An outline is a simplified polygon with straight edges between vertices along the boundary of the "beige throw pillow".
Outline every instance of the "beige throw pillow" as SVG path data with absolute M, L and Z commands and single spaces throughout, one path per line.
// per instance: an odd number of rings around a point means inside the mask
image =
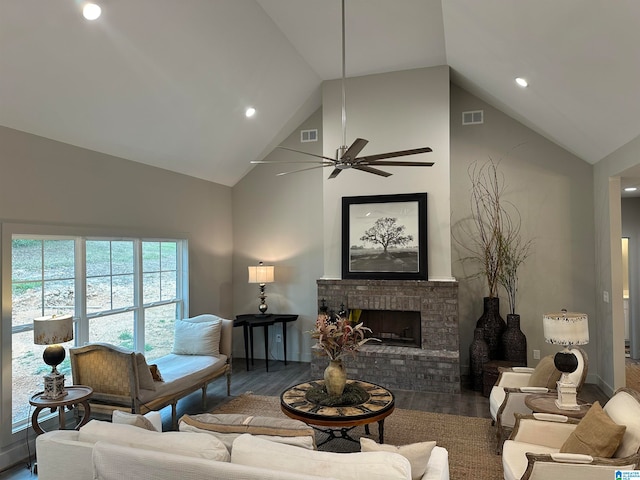
M 222 324 L 221 320 L 206 322 L 194 323 L 180 320 L 176 320 L 175 325 L 173 353 L 183 355 L 203 355 L 216 356 L 220 355 L 219 348 Z
M 560 378 L 561 372 L 557 370 L 554 364 L 554 355 L 549 355 L 544 357 L 543 357 L 535 368 L 529 379 L 528 386 L 531 387 L 544 387 L 555 390 L 558 386 L 556 384 Z
M 144 415 L 138 414 L 134 414 L 118 410 L 114 410 L 112 414 L 112 423 L 117 424 L 124 424 L 131 425 L 145 429 L 151 431 L 156 431 L 156 429 L 152 423 Z
M 136 358 L 138 373 L 139 387 L 143 389 L 155 391 L 156 388 L 152 374 L 144 356 L 142 353 L 136 353 Z
M 596 457 L 611 458 L 616 451 L 621 442 L 626 430 L 626 426 L 616 424 L 603 410 L 599 402 L 596 401 L 590 408 L 585 416 L 579 423 L 560 449 L 560 453 L 572 453 L 589 455 Z
M 436 441 L 423 442 L 400 446 L 396 446 L 385 444 L 379 444 L 370 438 L 360 438 L 361 452 L 369 452 L 384 451 L 397 453 L 408 459 L 411 465 L 411 472 L 412 480 L 420 480 L 425 473 L 430 456 L 433 449 L 436 445 Z

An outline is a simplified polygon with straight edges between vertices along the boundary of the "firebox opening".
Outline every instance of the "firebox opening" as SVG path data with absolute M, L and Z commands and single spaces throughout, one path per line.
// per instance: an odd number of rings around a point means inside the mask
M 389 345 L 421 348 L 421 314 L 417 311 L 400 311 L 378 310 L 363 310 L 359 319 L 364 325 L 372 330 L 371 336 L 380 339 L 382 344 Z

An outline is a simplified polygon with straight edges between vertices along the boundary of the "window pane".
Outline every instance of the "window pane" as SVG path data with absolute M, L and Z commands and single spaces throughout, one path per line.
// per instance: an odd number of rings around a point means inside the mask
M 112 304 L 114 309 L 134 306 L 134 275 L 119 275 L 112 278 L 113 283 Z
M 74 260 L 75 242 L 72 240 L 44 240 L 44 279 L 51 279 L 74 278 Z
M 161 247 L 161 267 L 163 271 L 176 270 L 177 266 L 177 242 L 162 242 Z
M 134 349 L 134 316 L 133 312 L 127 312 L 123 313 L 89 319 L 89 342 L 104 342 L 114 344 L 129 349 Z
M 171 352 L 173 347 L 174 333 L 174 324 L 176 317 L 176 304 L 172 304 L 155 307 L 145 309 L 145 355 L 148 361 L 156 359 Z
M 134 260 L 133 251 L 133 241 L 112 241 L 112 274 L 129 274 L 133 273 Z
M 161 273 L 161 294 L 162 300 L 170 300 L 177 297 L 176 289 L 177 287 L 176 275 L 176 271 L 172 272 L 165 272 Z
M 143 276 L 143 300 L 144 304 L 155 302 L 160 300 L 160 273 L 145 273 Z
M 143 272 L 155 272 L 160 270 L 160 242 L 143 242 L 142 245 L 143 267 Z
M 92 240 L 86 242 L 86 266 L 87 276 L 109 275 L 111 272 L 111 264 L 110 241 L 100 241 Z
M 51 367 L 44 363 L 42 355 L 46 347 L 45 345 L 35 345 L 32 331 L 12 334 L 12 423 L 15 424 L 22 420 L 28 419 L 29 407 L 29 399 L 33 394 L 43 391 L 43 376 L 51 372 Z M 73 341 L 62 344 L 67 352 L 66 358 L 58 367 L 58 371 L 65 375 L 65 385 L 72 385 L 73 381 L 71 373 L 68 348 L 73 346 Z
M 12 326 L 18 326 L 32 323 L 33 318 L 42 316 L 42 282 L 21 282 L 12 284 Z
M 44 283 L 44 315 L 74 313 L 75 301 L 75 291 L 74 280 L 62 280 L 58 281 L 48 281 Z
M 111 277 L 95 277 L 86 279 L 86 295 L 87 313 L 92 313 L 102 311 L 107 311 L 112 309 L 111 302 Z
M 41 280 L 42 274 L 42 241 L 38 240 L 18 239 L 12 239 L 12 278 L 14 282 L 21 281 L 28 281 Z

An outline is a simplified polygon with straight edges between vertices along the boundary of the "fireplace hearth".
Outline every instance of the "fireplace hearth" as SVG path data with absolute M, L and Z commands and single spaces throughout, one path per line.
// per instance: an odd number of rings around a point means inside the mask
M 414 280 L 327 280 L 321 279 L 317 281 L 318 295 L 318 306 L 323 298 L 331 309 L 343 304 L 347 310 L 362 310 L 360 321 L 376 332 L 373 336 L 381 339 L 384 343 L 370 342 L 362 346 L 355 359 L 345 358 L 348 377 L 373 382 L 389 388 L 419 391 L 460 393 L 460 379 L 458 317 L 458 284 L 454 281 L 441 282 Z M 321 378 L 327 363 L 327 358 L 313 355 L 311 369 L 314 378 Z

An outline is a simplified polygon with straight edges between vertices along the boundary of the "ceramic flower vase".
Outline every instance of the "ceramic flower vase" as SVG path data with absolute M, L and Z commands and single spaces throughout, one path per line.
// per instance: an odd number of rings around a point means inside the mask
M 483 365 L 490 360 L 489 355 L 489 348 L 484 338 L 484 331 L 481 327 L 474 330 L 474 339 L 470 346 L 470 366 L 473 389 L 477 391 L 481 391 L 483 386 Z
M 325 385 L 327 392 L 330 396 L 339 396 L 343 393 L 346 383 L 346 370 L 340 358 L 336 360 L 330 360 L 329 365 L 325 368 L 324 375 Z
M 506 328 L 506 325 L 499 312 L 499 298 L 495 297 L 485 297 L 483 314 L 478 320 L 475 327 L 484 329 L 484 338 L 489 348 L 489 360 L 504 360 L 504 354 L 501 339 L 503 333 Z
M 502 335 L 502 342 L 505 359 L 514 363 L 526 366 L 527 364 L 527 342 L 526 337 L 520 328 L 520 315 L 516 314 L 507 314 L 507 328 Z

